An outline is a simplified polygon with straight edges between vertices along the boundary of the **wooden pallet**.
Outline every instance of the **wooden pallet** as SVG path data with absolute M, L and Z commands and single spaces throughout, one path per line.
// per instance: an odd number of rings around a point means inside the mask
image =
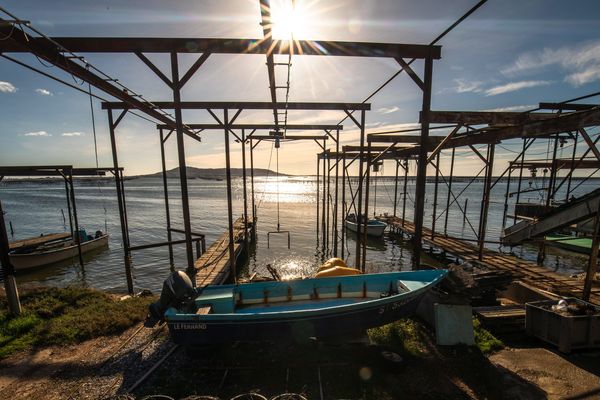
M 431 230 L 423 227 L 422 241 L 430 246 L 441 250 L 464 261 L 473 261 L 483 265 L 492 270 L 505 270 L 511 272 L 515 278 L 523 281 L 534 287 L 563 296 L 581 297 L 583 290 L 583 281 L 558 274 L 534 263 L 517 257 L 488 249 L 484 249 L 482 260 L 478 260 L 479 251 L 476 245 L 456 239 L 445 237 L 441 234 L 431 237 Z M 405 220 L 404 224 L 400 217 L 378 217 L 389 224 L 394 230 L 401 231 L 409 235 L 414 235 L 414 224 L 410 221 Z M 590 302 L 600 305 L 600 287 L 596 284 L 591 291 Z

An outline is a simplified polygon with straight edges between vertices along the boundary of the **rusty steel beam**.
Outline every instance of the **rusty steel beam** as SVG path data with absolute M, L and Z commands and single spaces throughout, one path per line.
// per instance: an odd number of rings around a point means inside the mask
M 151 53 L 206 53 L 229 54 L 265 54 L 269 53 L 289 55 L 288 41 L 274 41 L 272 48 L 262 39 L 187 38 L 109 37 L 54 37 L 50 38 L 72 52 L 89 53 L 134 53 L 138 52 Z M 441 59 L 441 46 L 435 46 L 416 44 L 328 41 L 294 40 L 293 53 L 297 55 L 369 57 L 396 58 L 412 58 L 421 59 L 428 58 Z M 0 52 L 31 52 L 28 48 L 24 48 L 13 40 L 0 41 Z M 29 45 L 33 47 L 46 44 L 46 39 L 29 37 Z M 8 35 L 12 28 L 12 24 L 3 24 L 1 28 L 4 34 Z
M 484 124 L 491 125 L 513 125 L 526 123 L 532 121 L 537 121 L 551 118 L 555 118 L 558 114 L 550 113 L 534 113 L 512 112 L 472 111 L 429 111 L 430 123 L 458 124 L 471 125 L 480 125 Z
M 276 109 L 283 109 L 286 107 L 291 110 L 371 110 L 371 103 L 348 103 L 304 102 L 291 102 L 289 103 L 276 103 Z M 269 110 L 273 108 L 272 102 L 209 102 L 187 101 L 183 101 L 178 105 L 182 109 L 240 109 Z M 123 109 L 131 107 L 127 104 L 122 102 L 102 102 L 102 109 Z M 151 101 L 155 109 L 175 109 L 175 102 L 165 101 Z
M 273 107 L 273 114 L 274 122 L 276 126 L 275 130 L 279 132 L 279 122 L 276 104 L 277 102 L 277 93 L 275 75 L 275 69 L 274 56 L 272 52 L 267 52 L 266 57 L 266 62 L 268 75 L 270 96 Z M 269 48 L 273 47 L 272 26 L 272 21 L 270 1 L 268 0 L 260 0 L 261 23 L 263 31 L 263 44 Z
M 175 128 L 175 122 L 155 109 L 151 108 L 146 102 L 141 101 L 104 79 L 64 55 L 60 48 L 47 39 L 42 37 L 36 38 L 31 37 L 19 28 L 11 24 L 1 23 L 6 20 L 0 19 L 0 35 L 6 39 L 0 42 L 1 51 L 9 51 L 30 53 L 52 64 L 70 74 L 89 83 L 98 89 L 122 101 L 125 108 L 133 108 L 138 109 L 146 114 L 167 125 L 171 128 Z M 66 46 L 62 45 L 71 51 L 76 51 Z
M 286 128 L 288 130 L 343 130 L 343 125 L 331 125 L 323 124 L 325 125 L 299 124 L 288 124 Z M 258 130 L 273 130 L 277 127 L 273 124 L 233 124 L 228 127 L 233 130 L 239 129 Z M 223 129 L 224 125 L 218 124 L 185 124 L 190 129 L 200 129 L 204 130 Z M 158 124 L 156 129 L 169 129 L 166 125 Z
M 369 142 L 388 143 L 404 143 L 421 144 L 421 135 L 375 135 L 371 134 L 367 136 Z M 430 146 L 436 146 L 444 140 L 445 136 L 429 136 L 427 140 Z
M 282 135 L 252 135 L 251 138 L 258 140 L 272 140 L 279 139 L 280 141 L 293 140 L 327 140 L 330 138 L 326 135 L 293 135 L 295 136 L 286 135 L 285 137 Z
M 599 104 L 590 104 L 568 103 L 559 103 L 541 102 L 539 104 L 539 108 L 548 110 L 567 111 L 581 111 L 588 110 L 600 106 Z

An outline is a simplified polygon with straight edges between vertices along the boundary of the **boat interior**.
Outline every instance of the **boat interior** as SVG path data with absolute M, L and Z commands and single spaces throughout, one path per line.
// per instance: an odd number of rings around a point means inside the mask
M 236 285 L 210 286 L 202 290 L 195 300 L 196 314 L 266 313 L 320 309 L 348 305 L 406 293 L 422 288 L 443 275 L 444 271 L 417 271 L 401 273 L 388 273 L 286 281 L 276 282 L 265 282 Z

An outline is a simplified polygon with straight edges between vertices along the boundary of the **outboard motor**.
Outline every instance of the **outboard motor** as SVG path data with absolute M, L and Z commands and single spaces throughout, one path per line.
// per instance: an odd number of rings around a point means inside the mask
M 194 297 L 195 291 L 191 280 L 185 272 L 181 271 L 175 271 L 164 281 L 163 286 L 159 300 L 149 306 L 149 314 L 146 322 L 146 326 L 153 326 L 159 321 L 164 320 L 164 314 L 169 307 L 181 308 L 192 302 Z

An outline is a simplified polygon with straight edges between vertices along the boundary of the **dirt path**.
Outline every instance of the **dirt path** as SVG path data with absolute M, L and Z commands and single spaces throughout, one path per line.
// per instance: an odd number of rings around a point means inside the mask
M 159 357 L 165 352 L 164 331 L 150 330 L 137 325 L 118 336 L 97 338 L 77 345 L 62 347 L 52 347 L 25 353 L 16 354 L 0 362 L 0 398 L 16 400 L 21 399 L 97 399 L 113 394 L 122 387 L 128 387 Z

